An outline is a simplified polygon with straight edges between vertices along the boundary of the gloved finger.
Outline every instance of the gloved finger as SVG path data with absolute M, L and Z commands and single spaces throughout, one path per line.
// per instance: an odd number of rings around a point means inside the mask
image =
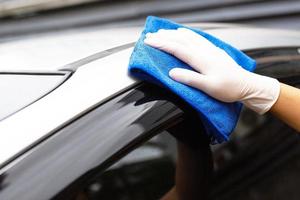
M 144 43 L 145 43 L 156 48 L 159 48 L 156 46 L 164 46 L 162 45 L 154 45 L 157 44 L 162 44 L 166 43 L 170 44 L 174 43 L 179 44 L 175 38 L 177 38 L 176 34 L 176 30 L 170 30 L 160 29 L 158 32 L 154 33 L 147 33 L 145 39 L 144 38 Z
M 169 75 L 172 79 L 176 81 L 190 86 L 201 90 L 205 92 L 207 91 L 208 87 L 208 80 L 206 76 L 204 75 L 191 70 L 179 68 L 174 68 L 169 71 Z
M 199 48 L 200 47 L 207 48 L 213 48 L 211 49 L 219 48 L 216 46 L 211 42 L 203 36 L 189 29 L 185 28 L 177 28 L 178 32 L 182 34 L 183 35 L 184 35 L 190 39 L 190 41 L 196 42 L 200 44 Z
M 157 36 L 151 36 L 144 39 L 144 43 L 155 48 L 157 48 L 168 53 L 173 55 L 183 61 L 188 63 L 192 60 L 186 58 L 188 50 L 185 46 L 171 39 L 169 38 L 171 37 Z
M 205 39 L 200 39 L 202 41 L 198 44 L 194 44 L 201 37 L 192 31 L 187 29 L 169 30 L 164 30 L 162 29 L 155 33 L 150 33 L 146 35 L 145 43 L 155 48 L 157 48 L 173 55 L 189 65 L 197 71 L 205 74 L 212 69 L 219 65 L 220 60 L 216 61 L 215 57 L 219 54 L 221 54 L 220 49 L 215 46 Z M 195 39 L 191 40 L 191 37 L 198 37 Z M 203 41 L 209 44 L 202 44 Z
M 173 40 L 173 42 L 175 37 L 178 33 L 177 32 L 179 31 L 175 30 L 170 30 L 164 29 L 160 29 L 156 32 L 151 33 L 147 33 L 145 36 L 145 39 L 154 38 L 158 38 L 166 40 L 171 40 L 169 41 Z
M 151 33 L 147 33 L 146 36 L 146 38 L 155 38 L 163 40 L 166 40 L 172 42 L 181 44 L 186 45 L 191 42 L 190 41 L 189 38 L 183 37 L 182 38 L 182 33 L 181 33 L 177 30 L 172 29 L 174 30 L 159 29 L 158 32 Z
M 190 44 L 194 44 L 188 39 L 190 38 L 187 37 L 177 30 L 169 30 L 161 29 L 157 32 L 153 33 L 147 33 L 145 39 L 147 40 L 151 39 L 152 40 L 159 40 L 162 42 L 174 43 L 188 47 L 192 45 Z
M 200 67 L 202 72 L 204 72 L 213 68 L 219 68 L 221 64 L 221 66 L 226 65 L 230 65 L 228 64 L 234 65 L 235 61 L 227 54 L 227 52 L 220 48 L 215 45 L 203 36 L 189 29 L 183 28 L 179 28 L 178 31 L 182 33 L 183 36 L 181 37 L 189 38 L 189 41 L 193 41 L 193 44 L 189 47 L 193 50 L 190 52 L 197 52 L 198 56 L 197 62 L 198 60 L 198 62 L 197 66 Z M 218 57 L 218 59 L 214 58 Z
M 197 62 L 194 61 L 200 58 L 195 56 L 193 49 L 186 45 L 178 43 L 173 41 L 168 38 L 164 38 L 155 36 L 151 36 L 144 39 L 144 43 L 155 48 L 157 48 L 168 53 L 173 55 L 176 57 L 189 65 L 197 71 L 204 73 L 204 72 L 200 70 L 204 67 L 198 66 Z
M 175 56 L 175 57 L 179 57 L 177 58 L 182 59 L 182 54 L 179 53 L 182 53 L 177 50 L 182 49 L 183 52 L 185 50 L 184 46 L 177 43 L 173 42 L 169 40 L 163 40 L 160 38 L 153 37 L 149 37 L 145 39 L 144 38 L 144 43 L 152 47 L 159 49 Z

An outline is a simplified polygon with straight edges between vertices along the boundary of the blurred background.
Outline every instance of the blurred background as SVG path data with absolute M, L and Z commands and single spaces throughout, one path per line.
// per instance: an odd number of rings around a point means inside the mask
M 0 0 L 0 38 L 8 37 L 45 32 L 72 29 L 77 29 L 85 27 L 123 26 L 141 25 L 147 15 L 155 15 L 169 18 L 181 22 L 215 22 L 240 23 L 268 27 L 272 27 L 288 29 L 300 29 L 300 1 L 298 0 L 211 0 L 126 0 L 29 0 Z

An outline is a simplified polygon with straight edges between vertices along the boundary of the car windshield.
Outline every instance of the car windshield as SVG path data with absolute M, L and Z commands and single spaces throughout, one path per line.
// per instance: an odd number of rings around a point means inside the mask
M 60 83 L 64 80 L 64 74 L 26 74 L 0 73 L 0 91 L 1 95 L 0 108 L 0 120 L 1 120 L 11 115 L 26 106 L 40 98 L 55 88 Z

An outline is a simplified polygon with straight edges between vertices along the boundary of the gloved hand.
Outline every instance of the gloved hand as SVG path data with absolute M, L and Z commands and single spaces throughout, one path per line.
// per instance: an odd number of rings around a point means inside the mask
M 162 29 L 155 33 L 147 33 L 144 43 L 153 47 L 169 53 L 191 66 L 195 71 L 179 68 L 174 68 L 169 72 L 169 76 L 173 79 L 184 84 L 194 87 L 221 101 L 230 102 L 241 101 L 249 108 L 261 114 L 267 112 L 277 100 L 280 92 L 280 83 L 276 79 L 249 72 L 240 66 L 222 49 L 216 46 L 200 35 L 188 29 L 182 28 L 175 30 L 166 30 Z

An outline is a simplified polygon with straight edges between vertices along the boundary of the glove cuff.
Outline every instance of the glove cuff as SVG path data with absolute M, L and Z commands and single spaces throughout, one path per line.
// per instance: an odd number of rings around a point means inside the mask
M 259 75 L 255 73 L 255 79 L 254 77 L 252 84 L 256 86 L 255 87 L 249 95 L 243 100 L 242 101 L 245 106 L 254 111 L 262 115 L 263 114 L 269 111 L 273 105 L 274 105 L 278 98 L 280 93 L 280 83 L 277 79 Z

